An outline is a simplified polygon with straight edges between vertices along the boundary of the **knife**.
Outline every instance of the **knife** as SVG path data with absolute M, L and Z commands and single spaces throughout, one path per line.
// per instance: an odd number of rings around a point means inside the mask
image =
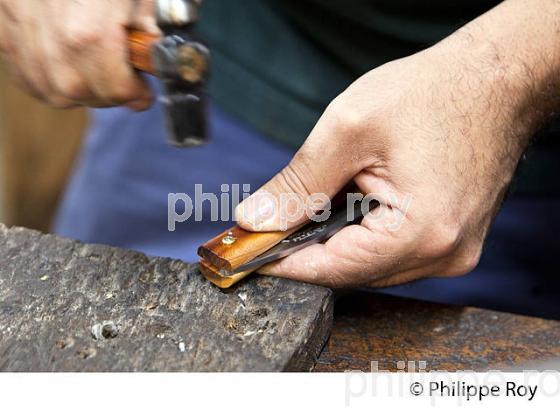
M 359 223 L 364 215 L 379 206 L 379 202 L 375 200 L 365 199 L 348 204 L 346 200 L 341 200 L 342 195 L 332 200 L 333 206 L 327 220 L 319 222 L 312 221 L 300 227 L 293 228 L 287 231 L 267 232 L 250 232 L 236 226 L 226 231 L 207 242 L 198 249 L 198 253 L 201 258 L 199 267 L 203 275 L 213 283 L 222 288 L 228 288 L 262 266 L 280 259 L 313 244 L 323 242 L 347 225 Z
M 353 223 L 359 223 L 364 216 L 362 208 L 362 201 L 354 202 L 352 212 L 350 214 L 347 207 L 340 207 L 332 212 L 327 220 L 323 222 L 310 222 L 267 251 L 258 256 L 246 263 L 229 272 L 223 271 L 224 276 L 228 276 L 249 270 L 256 270 L 264 265 L 278 260 L 307 247 L 313 244 L 324 242 L 344 227 Z M 379 206 L 379 202 L 375 201 L 370 201 L 366 214 Z

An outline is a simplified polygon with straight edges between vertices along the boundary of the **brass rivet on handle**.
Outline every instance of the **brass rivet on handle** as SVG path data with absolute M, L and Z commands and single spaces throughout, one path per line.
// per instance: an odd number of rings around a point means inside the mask
M 228 232 L 228 234 L 222 238 L 222 243 L 225 245 L 231 245 L 236 241 L 236 237 L 230 232 Z

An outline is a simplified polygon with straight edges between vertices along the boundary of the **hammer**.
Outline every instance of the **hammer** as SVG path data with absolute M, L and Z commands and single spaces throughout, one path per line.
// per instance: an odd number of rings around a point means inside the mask
M 130 30 L 128 34 L 129 59 L 132 66 L 138 70 L 157 76 L 163 85 L 163 96 L 160 100 L 164 107 L 167 126 L 172 144 L 181 147 L 192 147 L 204 144 L 207 140 L 206 111 L 206 85 L 208 78 L 209 50 L 193 33 L 193 28 L 198 18 L 199 0 L 156 0 L 155 5 L 155 13 L 158 26 L 164 34 L 163 38 L 142 31 Z

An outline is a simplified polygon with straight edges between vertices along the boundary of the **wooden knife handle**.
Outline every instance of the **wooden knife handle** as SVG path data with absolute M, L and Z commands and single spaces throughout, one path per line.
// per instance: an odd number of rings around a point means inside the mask
M 245 230 L 238 226 L 236 226 L 215 237 L 203 245 L 198 250 L 198 254 L 201 258 L 201 272 L 211 281 L 221 287 L 228 287 L 248 275 L 251 271 L 239 273 L 232 276 L 224 276 L 223 272 L 230 273 L 245 263 L 250 261 L 271 248 L 300 228 L 296 227 L 286 231 L 262 232 L 252 232 Z
M 160 40 L 160 36 L 136 30 L 129 30 L 128 35 L 129 62 L 138 70 L 154 75 L 156 74 L 152 56 L 152 45 L 156 42 Z
M 252 270 L 233 274 L 234 275 L 228 276 L 224 276 L 217 271 L 214 267 L 201 260 L 199 264 L 199 269 L 205 278 L 217 286 L 221 288 L 228 288 L 241 280 L 253 272 Z

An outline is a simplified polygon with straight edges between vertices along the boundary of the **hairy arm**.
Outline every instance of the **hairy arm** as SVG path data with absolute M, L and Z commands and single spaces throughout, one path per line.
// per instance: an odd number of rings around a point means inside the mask
M 512 153 L 516 153 L 537 130 L 556 115 L 560 106 L 560 0 L 508 0 L 471 22 L 434 47 L 434 51 L 457 55 L 456 58 L 465 71 L 464 75 L 475 93 L 481 90 L 481 96 L 487 99 L 474 114 L 479 116 L 480 122 L 489 115 L 494 115 L 503 127 L 504 137 L 510 141 Z M 450 58 L 449 63 L 453 64 L 454 60 Z

